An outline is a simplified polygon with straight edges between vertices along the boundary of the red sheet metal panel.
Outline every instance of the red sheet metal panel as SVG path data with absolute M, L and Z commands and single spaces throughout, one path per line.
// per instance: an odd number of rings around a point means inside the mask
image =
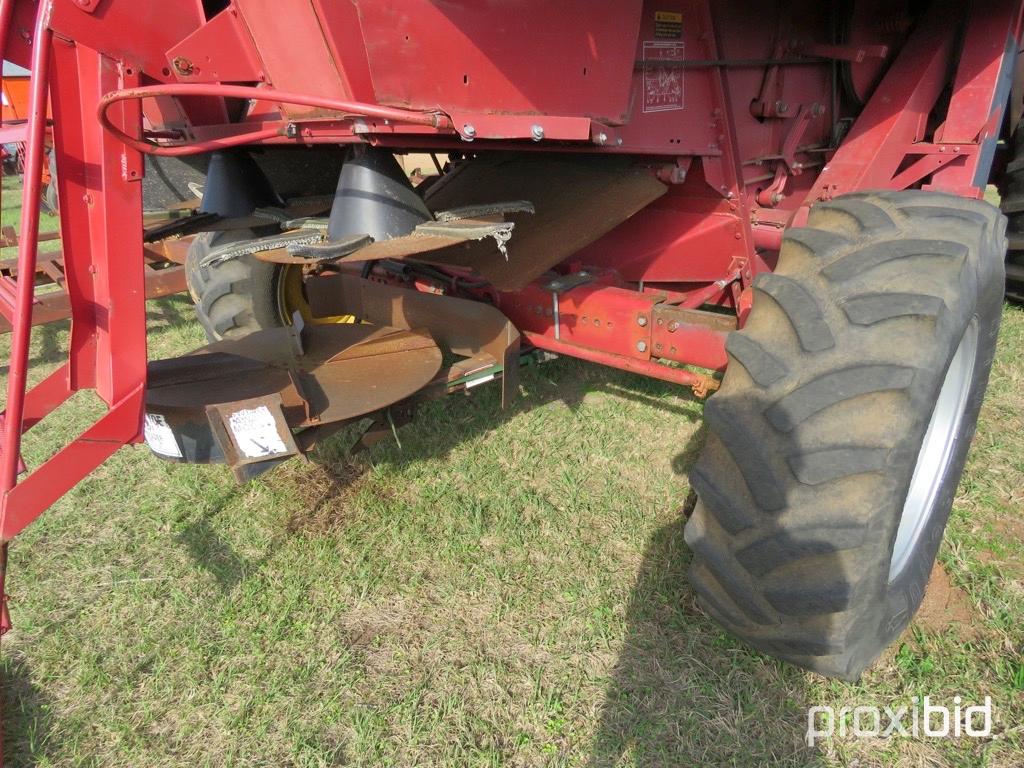
M 691 185 L 670 187 L 669 192 L 579 252 L 575 258 L 581 263 L 616 270 L 626 281 L 667 282 L 715 281 L 727 273 L 734 259 L 746 256 L 750 250 L 744 235 L 744 221 L 733 202 L 719 198 L 690 196 Z
M 285 9 L 279 0 L 236 0 L 236 4 L 252 36 L 263 62 L 268 81 L 279 90 L 311 94 L 321 97 L 343 99 L 351 96 L 331 54 L 319 20 L 310 0 L 292 0 Z M 316 115 L 323 111 L 312 107 L 290 105 L 283 108 L 286 115 L 293 117 Z
M 618 123 L 626 120 L 642 3 L 638 0 L 611 3 L 571 0 L 555 3 L 544 0 L 515 0 L 499 3 L 471 3 L 448 0 L 395 0 L 386 3 L 357 0 L 373 83 L 379 102 L 421 109 L 443 108 L 471 112 L 583 115 Z
M 77 0 L 55 0 L 50 26 L 56 34 L 128 63 L 159 79 L 165 79 L 170 73 L 162 74 L 166 67 L 165 52 L 200 26 L 205 19 L 201 0 L 180 0 L 173 4 L 173 12 L 159 12 L 156 5 L 151 6 L 132 0 L 103 0 L 87 11 Z M 18 7 L 33 7 L 29 2 Z

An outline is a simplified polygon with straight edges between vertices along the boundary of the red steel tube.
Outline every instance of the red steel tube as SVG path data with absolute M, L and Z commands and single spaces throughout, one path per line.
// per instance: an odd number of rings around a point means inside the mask
M 41 179 L 44 156 L 44 135 L 47 119 L 48 73 L 52 33 L 48 26 L 53 0 L 41 0 L 37 14 L 33 40 L 26 158 L 22 196 L 22 215 L 19 238 L 17 287 L 10 354 L 2 463 L 0 467 L 0 492 L 5 494 L 13 488 L 17 480 L 19 458 L 26 390 L 28 358 L 38 239 Z
M 712 377 L 665 365 L 649 360 L 637 359 L 603 351 L 566 343 L 545 335 L 527 331 L 521 331 L 522 337 L 532 345 L 550 352 L 578 358 L 588 361 L 632 372 L 704 391 L 717 388 L 717 383 Z
M 103 128 L 127 145 L 143 153 L 166 156 L 188 155 L 236 146 L 282 135 L 285 127 L 266 128 L 180 146 L 164 146 L 142 139 L 137 139 L 116 128 L 106 113 L 112 105 L 120 101 L 162 96 L 212 97 L 250 99 L 312 107 L 336 111 L 351 116 L 374 118 L 406 124 L 445 128 L 452 124 L 447 116 L 438 112 L 420 112 L 364 103 L 320 97 L 263 87 L 208 84 L 174 83 L 126 89 L 109 93 L 102 97 L 98 106 L 98 117 Z
M 0 62 L 5 59 L 7 40 L 11 25 L 15 0 L 0 0 Z

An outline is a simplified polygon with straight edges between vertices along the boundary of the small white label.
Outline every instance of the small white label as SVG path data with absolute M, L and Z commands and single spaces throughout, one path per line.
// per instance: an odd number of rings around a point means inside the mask
M 465 387 L 467 389 L 486 383 L 495 379 L 494 373 L 466 382 Z
M 231 413 L 228 417 L 228 423 L 237 447 L 246 458 L 259 458 L 289 453 L 279 433 L 277 425 L 270 410 L 265 405 L 250 409 L 244 409 Z
M 152 414 L 146 413 L 144 419 L 144 438 L 151 450 L 158 455 L 176 458 L 182 458 L 183 455 L 175 437 L 164 416 L 160 414 Z

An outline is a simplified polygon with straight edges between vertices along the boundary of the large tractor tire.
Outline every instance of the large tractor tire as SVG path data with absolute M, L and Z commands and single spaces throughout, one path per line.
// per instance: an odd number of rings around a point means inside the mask
M 721 388 L 707 403 L 708 440 L 690 478 L 699 500 L 684 533 L 694 555 L 689 574 L 702 606 L 711 617 L 754 647 L 824 675 L 852 681 L 902 632 L 921 603 L 972 439 L 993 358 L 1003 296 L 1005 219 L 991 204 L 941 194 L 911 191 L 845 196 L 812 208 L 807 226 L 787 233 L 776 272 L 755 279 L 755 300 L 746 327 L 728 338 L 729 363 Z
M 197 317 L 210 341 L 239 338 L 259 330 L 286 325 L 288 313 L 284 303 L 283 281 L 286 272 L 280 266 L 257 259 L 250 255 L 237 256 L 219 263 L 207 263 L 208 256 L 218 248 L 234 243 L 256 239 L 259 233 L 247 229 L 230 231 L 201 233 L 192 242 L 186 260 L 186 281 L 195 305 Z
M 1006 260 L 1006 297 L 1015 302 L 1024 303 L 1024 155 L 1021 151 L 1022 138 L 1019 130 L 1014 142 L 1017 147 L 1016 156 L 1007 166 L 1001 187 L 1003 193 L 1000 205 L 1008 220 L 1008 230 L 1009 248 Z

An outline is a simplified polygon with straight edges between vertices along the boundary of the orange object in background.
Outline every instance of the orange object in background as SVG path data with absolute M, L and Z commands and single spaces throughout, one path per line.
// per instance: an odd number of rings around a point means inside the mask
M 4 124 L 21 122 L 28 119 L 30 71 L 4 60 L 3 65 L 0 95 L 1 102 L 0 119 Z M 24 146 L 20 141 L 15 147 L 2 147 L 2 158 L 15 157 L 14 171 L 20 175 L 23 171 Z M 47 191 L 51 181 L 50 163 L 46 161 L 43 165 L 41 176 L 44 200 L 48 200 Z M 52 142 L 52 133 L 47 129 L 46 145 L 48 152 Z M 47 207 L 53 212 L 55 206 L 51 203 L 47 203 Z M 47 116 L 51 117 L 50 107 L 48 103 Z
M 5 71 L 2 82 L 2 118 L 3 122 L 23 120 L 27 119 L 29 94 L 29 76 L 27 71 L 22 75 L 8 75 L 6 71 L 10 65 L 5 63 Z
M 2 72 L 2 112 L 0 116 L 5 123 L 26 120 L 28 115 L 29 93 L 29 78 L 31 73 L 27 70 L 4 60 Z

